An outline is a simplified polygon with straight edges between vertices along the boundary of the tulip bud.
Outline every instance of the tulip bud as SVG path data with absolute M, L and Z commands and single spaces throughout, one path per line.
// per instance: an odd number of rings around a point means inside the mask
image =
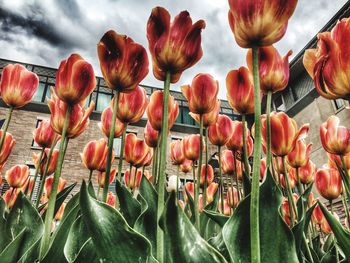
M 179 199 L 178 202 L 179 205 L 182 209 L 183 211 L 185 207 L 185 205 L 184 201 Z
M 39 82 L 39 78 L 36 74 L 29 71 L 23 66 L 19 64 L 9 64 L 4 67 L 1 75 L 0 88 L 0 92 L 2 100 L 10 107 L 16 108 L 20 108 L 29 103 L 32 99 L 38 87 Z
M 104 172 L 98 171 L 98 183 L 101 188 L 104 188 L 105 180 L 106 176 L 106 172 Z M 109 185 L 113 182 L 116 175 L 117 171 L 116 169 L 112 169 L 110 172 L 109 178 L 109 182 L 108 185 Z
M 216 123 L 219 113 L 221 104 L 220 100 L 217 100 L 215 104 L 215 106 L 213 110 L 207 113 L 203 114 L 202 113 L 203 123 L 203 127 L 208 127 L 211 125 Z M 190 112 L 189 114 L 199 125 L 200 123 L 200 114 L 196 114 L 192 112 Z
M 16 141 L 13 137 L 11 133 L 6 132 L 5 138 L 2 147 L 0 154 L 0 165 L 2 165 L 3 166 L 11 153 Z M 3 132 L 4 131 L 0 130 L 0 139 L 3 135 Z
M 142 176 L 142 172 L 139 168 L 136 172 L 136 168 L 134 167 L 132 167 L 131 171 L 131 175 L 129 170 L 125 171 L 124 178 L 125 185 L 131 189 L 138 188 L 139 188 L 141 182 Z
M 111 108 L 112 107 L 108 107 L 102 112 L 101 117 L 101 122 L 98 123 L 98 125 L 101 130 L 106 137 L 109 138 L 111 126 L 113 112 Z M 116 117 L 114 133 L 114 138 L 117 138 L 121 136 L 125 125 L 117 118 Z
M 80 153 L 81 158 L 83 163 L 85 167 L 91 171 L 99 169 L 101 167 L 103 163 L 102 163 L 106 157 L 108 153 L 107 141 L 105 139 L 101 139 L 99 140 L 95 140 L 91 141 L 85 145 L 83 152 L 84 153 Z
M 218 183 L 213 182 L 209 184 L 207 188 L 207 204 L 208 204 L 214 201 L 214 196 L 218 189 L 219 185 Z
M 143 79 L 147 76 L 149 63 L 147 53 L 143 46 L 135 42 L 130 38 L 124 35 L 121 35 L 112 30 L 110 30 L 104 34 L 97 46 L 98 54 L 102 75 L 108 87 L 113 90 L 116 90 L 123 93 L 128 93 L 135 89 Z
M 222 146 L 226 144 L 228 142 L 232 135 L 233 131 L 233 125 L 231 120 L 228 116 L 219 114 L 217 122 L 209 127 L 208 130 L 208 136 L 210 141 L 213 145 Z
M 204 151 L 205 149 L 205 143 L 203 139 L 202 145 L 202 149 L 201 149 L 200 148 L 200 135 L 198 134 L 193 134 L 191 135 L 185 136 L 183 139 L 183 151 L 186 158 L 187 159 L 194 161 L 198 160 L 200 152 L 200 150 Z
M 161 129 L 162 123 L 163 101 L 163 91 L 158 90 L 158 91 L 153 92 L 151 96 L 150 97 L 150 101 L 147 110 L 148 121 L 150 122 L 154 130 L 160 131 Z M 176 120 L 179 113 L 179 108 L 177 100 L 176 102 L 173 96 L 169 95 L 168 102 L 168 130 L 170 130 L 174 124 Z
M 59 98 L 63 101 L 68 104 L 73 105 L 85 100 L 93 91 L 96 85 L 96 80 L 92 65 L 83 59 L 80 55 L 76 54 L 72 54 L 68 59 L 61 61 L 61 62 L 56 75 L 56 93 Z
M 342 191 L 342 181 L 341 176 L 338 170 L 333 168 L 325 167 L 318 169 L 315 176 L 315 184 L 317 189 L 321 196 L 328 200 L 333 200 L 337 198 L 338 198 Z
M 44 188 L 45 197 L 48 199 L 49 199 L 51 194 L 53 181 L 54 181 L 54 177 L 52 176 L 46 178 Z M 66 184 L 67 181 L 65 179 L 59 178 L 58 186 L 57 191 L 57 193 L 61 192 L 64 188 Z
M 204 187 L 205 178 L 207 178 L 207 185 L 209 185 L 213 182 L 214 178 L 214 170 L 212 166 L 209 163 L 207 167 L 206 166 L 206 164 L 202 164 L 200 179 L 200 187 Z M 196 178 L 198 178 L 198 171 L 196 171 L 195 174 L 196 174 Z M 206 174 L 206 170 L 207 168 L 207 177 Z
M 314 179 L 316 168 L 316 166 L 310 159 L 305 166 L 300 167 L 298 173 L 299 171 L 299 176 L 301 183 L 305 184 L 309 184 L 314 181 Z
M 226 194 L 226 198 L 228 202 L 228 205 L 232 208 L 233 208 L 237 207 L 238 203 L 238 192 L 236 188 L 234 187 L 229 187 L 227 192 Z
M 11 187 L 4 193 L 2 198 L 3 198 L 9 210 L 10 209 L 13 207 L 13 206 L 17 198 L 19 190 L 18 188 L 13 188 Z
M 111 193 L 113 192 L 108 192 L 106 202 L 108 205 L 114 208 L 115 208 L 116 202 L 116 198 L 115 194 Z
M 20 188 L 27 182 L 29 175 L 29 167 L 26 165 L 16 165 L 7 170 L 5 174 L 5 178 L 10 187 L 16 188 Z
M 40 153 L 33 153 L 32 157 L 35 168 L 37 168 L 39 165 L 38 172 L 40 175 L 44 175 L 47 163 L 50 150 L 51 149 L 45 149 L 44 153 L 42 157 L 41 161 L 39 160 L 40 156 Z M 54 149 L 51 156 L 47 172 L 47 175 L 49 175 L 53 173 L 55 169 L 59 154 L 59 150 L 55 149 Z
M 34 130 L 33 135 L 34 140 L 36 144 L 43 148 L 49 148 L 51 147 L 54 140 L 56 134 L 54 130 L 51 127 L 50 121 L 48 120 L 42 120 L 37 128 Z
M 179 165 L 183 163 L 185 159 L 185 156 L 183 150 L 183 141 L 181 140 L 177 140 L 170 143 L 170 158 L 174 166 L 175 165 Z
M 148 120 L 144 131 L 144 137 L 145 141 L 148 146 L 153 148 L 157 147 L 159 135 L 159 132 L 153 128 L 150 122 Z
M 186 174 L 187 173 L 191 171 L 192 169 L 193 164 L 192 160 L 186 159 L 185 159 L 183 163 L 180 166 L 180 171 Z
M 153 66 L 153 73 L 156 79 L 164 81 L 167 72 L 171 72 L 171 83 L 176 83 L 180 78 L 183 71 L 191 67 L 199 61 L 203 54 L 201 46 L 201 32 L 205 27 L 205 22 L 200 20 L 193 24 L 190 15 L 187 11 L 182 11 L 175 17 L 173 22 L 171 24 L 169 11 L 162 7 L 155 7 L 152 11 L 147 23 L 147 37 L 149 45 L 149 49 L 152 56 Z
M 57 210 L 55 217 L 53 218 L 57 221 L 60 221 L 61 220 L 64 213 L 65 207 L 66 207 L 66 203 L 63 203 L 60 207 L 58 211 Z
M 147 159 L 148 155 L 150 149 L 143 139 L 138 139 L 136 135 L 132 133 L 126 135 L 125 141 L 124 154 L 125 161 L 132 165 L 132 166 L 139 167 L 143 166 L 143 165 Z

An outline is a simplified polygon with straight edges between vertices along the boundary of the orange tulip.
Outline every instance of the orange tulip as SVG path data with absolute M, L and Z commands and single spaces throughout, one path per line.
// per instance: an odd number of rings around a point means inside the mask
M 205 144 L 204 139 L 202 145 L 202 149 L 200 149 L 200 135 L 198 134 L 193 134 L 191 135 L 185 136 L 183 139 L 183 151 L 186 158 L 187 159 L 194 161 L 195 161 L 199 158 L 200 150 L 202 150 L 202 153 L 205 149 Z
M 209 164 L 208 163 L 207 170 L 207 185 L 209 185 L 213 182 L 214 178 L 214 171 L 213 167 Z M 206 164 L 202 164 L 202 166 L 200 178 L 200 187 L 204 187 L 204 183 L 206 174 Z M 196 170 L 196 178 L 198 178 L 198 173 Z
M 340 155 L 344 155 L 350 152 L 350 130 L 344 126 L 340 126 L 340 119 L 336 116 L 330 116 L 327 121 L 322 124 L 320 128 L 320 136 L 323 147 L 328 153 Z
M 229 187 L 227 192 L 226 194 L 226 198 L 228 201 L 228 205 L 232 208 L 233 208 L 237 207 L 238 203 L 238 192 L 236 188 L 234 187 Z
M 211 125 L 216 123 L 219 114 L 220 108 L 221 103 L 220 100 L 217 100 L 215 106 L 213 110 L 207 113 L 203 114 L 202 113 L 203 123 L 203 127 L 208 127 Z M 200 114 L 196 114 L 192 112 L 189 112 L 189 114 L 199 125 L 200 121 Z
M 55 217 L 53 218 L 57 221 L 60 221 L 61 220 L 64 213 L 65 207 L 66 207 L 66 203 L 63 203 L 60 207 L 56 213 Z
M 51 128 L 51 125 L 49 120 L 42 120 L 39 125 L 33 132 L 33 137 L 35 142 L 41 147 L 45 148 L 49 148 L 51 147 L 54 140 L 55 135 L 56 135 L 55 131 Z
M 72 54 L 68 59 L 61 61 L 61 62 L 56 75 L 56 93 L 59 98 L 63 101 L 68 104 L 73 105 L 85 100 L 93 91 L 96 85 L 96 80 L 93 68 L 91 64 L 86 61 L 78 54 Z
M 4 67 L 1 75 L 0 88 L 0 93 L 3 100 L 9 107 L 18 108 L 22 107 L 27 104 L 31 101 L 38 87 L 39 81 L 38 76 L 34 73 L 29 71 L 23 66 L 19 64 L 9 64 Z
M 242 122 L 238 121 L 232 121 L 232 125 L 233 129 L 232 134 L 226 144 L 226 147 L 230 150 L 242 153 L 243 151 L 243 137 Z M 253 139 L 251 138 L 249 129 L 248 129 L 246 125 L 246 136 L 247 142 L 246 140 L 248 156 L 252 155 L 253 149 Z
M 331 154 L 327 152 L 328 160 L 328 166 L 333 168 L 337 169 L 337 164 L 344 169 L 349 170 L 350 168 L 350 152 L 345 154 L 343 157 L 344 157 L 345 165 L 345 167 L 343 167 L 342 161 L 340 156 L 335 154 Z
M 45 175 L 44 174 L 48 159 L 48 157 L 50 150 L 48 147 L 46 150 L 45 148 L 45 150 L 40 163 L 39 157 L 40 159 L 40 153 L 33 153 L 32 157 L 34 165 L 37 168 L 38 165 L 40 165 L 38 169 L 38 173 L 41 175 Z M 58 149 L 54 149 L 51 156 L 47 172 L 47 175 L 49 175 L 53 173 L 55 169 L 57 161 L 59 155 L 59 151 Z
M 213 145 L 222 146 L 226 144 L 232 136 L 233 130 L 233 126 L 232 121 L 228 116 L 219 114 L 217 122 L 209 127 L 208 130 L 208 137 L 210 141 Z
M 347 37 L 350 32 L 350 18 L 345 18 L 340 20 L 330 32 L 324 32 L 317 35 L 318 41 L 316 49 L 310 49 L 306 50 L 303 60 L 304 66 L 311 77 L 314 81 L 316 89 L 320 95 L 328 99 L 346 98 L 350 93 L 350 78 L 347 76 L 350 69 L 350 62 L 348 54 L 349 47 L 347 46 L 348 41 Z
M 312 143 L 309 143 L 308 146 L 302 138 L 301 140 L 297 140 L 295 143 L 294 149 L 287 155 L 287 160 L 290 166 L 294 168 L 305 166 L 309 160 L 309 156 L 311 152 L 312 148 Z
M 209 184 L 207 188 L 207 197 L 206 200 L 208 205 L 210 203 L 213 202 L 215 193 L 217 192 L 219 185 L 218 183 L 213 182 Z
M 148 120 L 147 123 L 145 127 L 144 134 L 144 139 L 146 143 L 148 146 L 153 148 L 157 147 L 158 142 L 159 132 L 153 128 L 150 122 Z
M 283 112 L 272 112 L 270 116 L 271 128 L 271 151 L 274 155 L 279 156 L 284 156 L 289 154 L 294 148 L 297 141 L 306 137 L 309 129 L 309 124 L 305 124 L 298 130 L 295 120 L 289 117 Z M 262 125 L 262 135 L 263 143 L 266 147 L 266 135 L 267 131 L 266 124 L 266 115 L 261 115 Z
M 310 160 L 309 160 L 306 165 L 299 168 L 299 175 L 301 183 L 305 184 L 309 184 L 314 181 L 315 173 L 316 169 L 316 165 Z
M 69 118 L 67 130 L 67 134 L 68 138 L 74 138 L 80 135 L 87 127 L 89 123 L 89 118 L 95 106 L 94 102 L 91 102 L 89 107 L 87 110 L 81 105 L 84 105 L 83 102 L 80 104 L 76 104 L 72 106 L 71 112 Z M 53 88 L 51 88 L 51 99 L 48 100 L 48 104 L 51 114 L 51 126 L 57 134 L 62 134 L 63 127 L 67 109 L 68 109 L 68 104 L 58 98 Z
M 229 199 L 228 201 L 226 197 L 224 200 L 224 212 L 222 212 L 222 200 L 220 199 L 218 203 L 218 208 L 219 212 L 225 214 L 223 215 L 230 216 L 231 214 L 231 207 L 229 205 Z
M 116 197 L 115 194 L 111 193 L 113 192 L 108 192 L 106 202 L 108 205 L 114 208 L 115 208 L 116 201 Z
M 340 174 L 338 170 L 336 169 L 325 166 L 317 170 L 315 177 L 315 184 L 317 189 L 321 196 L 328 200 L 332 200 L 338 198 L 339 196 L 342 192 L 342 179 Z
M 185 156 L 183 150 L 183 141 L 181 140 L 177 140 L 170 143 L 170 158 L 174 166 L 175 165 L 179 165 L 183 163 L 185 159 Z
M 13 137 L 11 133 L 6 132 L 5 138 L 4 141 L 0 154 L 0 165 L 3 166 L 11 153 L 13 148 L 15 145 L 16 141 Z M 0 139 L 3 135 L 3 130 L 0 130 Z
M 232 151 L 230 150 L 223 150 L 221 154 L 221 166 L 223 173 L 228 175 L 232 175 L 235 173 L 234 160 L 234 156 Z M 236 161 L 237 163 L 237 160 Z
M 145 166 L 143 167 L 149 166 L 151 165 L 153 157 L 153 150 L 152 148 L 148 148 L 148 152 L 142 163 L 141 162 L 140 166 Z
M 297 181 L 296 171 L 295 168 L 290 168 L 290 170 L 288 172 L 287 177 L 288 175 L 289 185 L 291 189 L 292 189 L 296 187 Z M 287 176 L 283 174 L 280 174 L 280 178 L 281 186 L 285 189 L 287 189 L 287 185 L 285 180 L 285 176 Z
M 22 192 L 24 193 L 27 188 L 27 196 L 30 196 L 32 191 L 33 191 L 34 183 L 34 178 L 31 178 L 28 180 L 27 181 L 21 189 Z
M 226 78 L 227 98 L 230 105 L 237 113 L 242 114 L 250 114 L 254 113 L 254 89 L 253 78 L 249 70 L 245 67 L 241 67 L 237 70 L 232 70 L 228 73 Z
M 276 157 L 276 159 L 274 157 L 273 163 L 274 161 L 274 166 L 276 170 L 279 174 L 285 174 L 285 173 L 282 157 Z M 287 172 L 289 172 L 291 168 L 291 167 L 288 163 L 287 161 L 286 164 L 285 162 Z M 277 161 L 275 160 L 277 159 Z
M 3 181 L 3 179 L 1 175 L 0 176 L 0 187 L 2 185 Z
M 145 89 L 138 86 L 129 93 L 121 93 L 119 96 L 118 104 L 117 117 L 121 122 L 129 124 L 130 123 L 135 123 L 139 121 L 143 116 L 148 104 L 147 94 Z M 115 102 L 115 97 L 111 102 L 111 107 L 112 109 Z
M 86 168 L 90 170 L 90 171 L 99 169 L 102 165 L 104 163 L 102 163 L 106 157 L 108 152 L 107 142 L 104 138 L 99 140 L 93 140 L 86 144 L 83 150 L 83 153 L 80 153 L 81 158 L 83 163 Z
M 106 170 L 107 158 L 108 154 L 107 154 L 103 156 L 105 157 L 104 158 L 101 162 L 101 163 L 100 167 L 97 170 L 100 172 L 105 172 Z M 114 149 L 112 149 L 111 161 L 112 163 L 115 158 L 115 154 Z
M 187 203 L 188 199 L 188 193 L 192 198 L 193 200 L 194 198 L 194 191 L 195 187 L 193 182 L 186 182 L 185 186 L 183 192 L 184 190 L 184 198 Z
M 214 110 L 217 99 L 218 89 L 219 91 L 219 86 L 218 81 L 214 80 L 212 76 L 208 74 L 197 74 L 192 81 L 191 85 L 185 85 L 181 87 L 182 93 L 188 102 L 189 110 L 196 114 L 203 114 L 208 113 Z
M 147 112 L 148 120 L 151 124 L 154 130 L 160 131 L 161 129 L 162 124 L 163 100 L 163 91 L 158 90 L 158 91 L 153 92 L 151 96 L 150 97 L 150 102 L 147 108 Z M 173 96 L 169 95 L 168 106 L 168 129 L 170 130 L 174 124 L 176 120 L 179 113 L 179 108 L 177 100 L 176 102 Z
M 147 157 L 150 148 L 148 146 L 143 139 L 138 139 L 136 135 L 132 133 L 126 135 L 125 141 L 124 154 L 125 161 L 132 165 L 136 167 L 139 167 L 143 165 L 148 156 Z
M 20 188 L 27 182 L 29 175 L 29 167 L 26 165 L 16 165 L 7 170 L 5 174 L 5 178 L 10 187 L 16 188 Z
M 320 206 L 317 204 L 314 209 L 312 215 L 312 221 L 316 224 L 322 224 L 323 221 L 326 220 Z
M 109 137 L 111 126 L 113 111 L 111 108 L 112 107 L 108 107 L 102 112 L 101 117 L 101 122 L 98 123 L 98 125 L 101 130 L 105 136 L 107 136 L 108 139 Z M 123 132 L 124 127 L 124 123 L 122 123 L 117 117 L 115 123 L 114 138 L 117 138 L 121 136 Z
M 101 188 L 104 188 L 105 179 L 106 177 L 106 173 L 104 172 L 98 171 L 98 183 Z M 116 169 L 112 169 L 110 172 L 109 182 L 108 186 L 109 185 L 113 182 L 116 175 L 117 171 Z
M 165 8 L 159 7 L 154 7 L 147 23 L 147 37 L 149 45 L 149 49 L 152 56 L 153 66 L 153 73 L 156 79 L 163 81 L 165 80 L 166 71 L 171 73 L 171 83 L 176 83 L 179 79 L 183 71 L 191 67 L 199 61 L 203 54 L 201 46 L 201 32 L 205 27 L 205 22 L 200 20 L 193 24 L 190 15 L 187 11 L 183 11 L 175 17 L 174 21 L 171 24 L 169 12 Z
M 260 87 L 261 91 L 266 95 L 269 90 L 273 93 L 284 90 L 288 84 L 289 78 L 289 63 L 288 59 L 292 54 L 291 50 L 282 58 L 278 52 L 277 49 L 272 46 L 266 46 L 264 47 L 260 47 L 258 51 L 259 69 L 260 83 Z M 247 54 L 247 62 L 249 70 L 253 72 L 252 54 L 252 50 L 250 49 Z
M 48 199 L 49 199 L 51 194 L 53 181 L 54 181 L 54 177 L 52 176 L 46 178 L 44 188 L 45 197 Z M 65 179 L 59 178 L 58 186 L 57 191 L 57 193 L 61 192 L 64 188 L 66 184 L 67 181 Z
M 128 93 L 135 89 L 143 79 L 147 76 L 149 64 L 147 53 L 144 47 L 134 41 L 130 38 L 124 35 L 120 35 L 114 31 L 110 30 L 104 34 L 97 46 L 101 70 L 102 74 L 107 85 L 110 89 Z
M 3 198 L 9 210 L 10 209 L 13 207 L 13 206 L 17 198 L 18 194 L 20 190 L 17 188 L 10 188 L 4 193 L 2 198 Z
M 192 160 L 186 159 L 185 159 L 183 163 L 180 166 L 180 171 L 184 173 L 187 173 L 191 171 L 192 169 L 193 164 Z
M 131 189 L 138 188 L 139 188 L 141 182 L 142 176 L 142 170 L 140 169 L 137 170 L 137 172 L 135 167 L 132 167 L 131 171 L 131 175 L 129 170 L 125 171 L 124 178 L 125 185 Z M 148 177 L 147 179 L 149 179 Z
M 229 0 L 230 9 L 228 15 L 230 26 L 238 45 L 244 48 L 250 48 L 258 46 L 268 46 L 280 40 L 284 35 L 287 29 L 288 21 L 293 13 L 297 3 L 297 0 L 280 1 L 281 0 Z
M 281 211 L 282 217 L 288 226 L 291 226 L 291 216 L 289 206 L 289 202 L 287 198 L 283 198 L 282 204 L 281 207 Z M 293 193 L 293 198 L 295 203 L 297 202 L 298 198 L 299 198 L 297 194 Z M 295 219 L 294 211 L 292 209 L 293 216 L 294 214 L 293 218 Z

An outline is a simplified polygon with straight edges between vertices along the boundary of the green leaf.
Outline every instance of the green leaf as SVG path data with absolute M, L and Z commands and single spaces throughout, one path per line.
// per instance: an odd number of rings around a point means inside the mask
M 7 234 L 6 231 L 6 221 L 5 217 L 6 205 L 5 201 L 0 197 L 0 251 L 2 251 L 10 241 L 10 239 Z
M 80 205 L 83 219 L 89 234 L 92 238 L 94 245 L 99 256 L 99 262 L 106 262 L 130 263 L 139 262 L 146 262 L 148 263 L 157 262 L 152 255 L 151 243 L 142 235 L 131 228 L 121 214 L 115 209 L 107 205 L 92 198 L 88 193 L 85 181 L 83 181 L 80 193 Z
M 224 256 L 227 261 L 230 261 L 230 256 L 225 243 L 223 239 L 222 231 L 220 231 L 218 235 L 209 239 L 208 242 L 208 243 L 216 249 Z
M 83 245 L 80 250 L 79 253 L 73 263 L 94 263 L 98 262 L 98 257 L 96 253 L 95 248 L 92 239 L 93 238 L 89 238 Z
M 245 196 L 249 195 L 251 192 L 251 182 L 249 178 L 245 172 L 243 170 L 243 184 L 244 190 L 243 188 Z
M 179 262 L 204 263 L 223 262 L 227 262 L 223 256 L 214 248 L 211 246 L 203 239 L 179 206 L 176 201 L 174 191 L 170 195 L 165 207 L 159 223 L 165 234 L 164 236 L 165 244 L 165 254 L 166 260 L 164 261 L 168 263 Z
M 306 209 L 308 204 L 309 196 L 312 190 L 313 184 L 312 182 L 305 191 L 300 196 L 297 202 L 297 207 L 299 220 L 301 220 L 301 219 L 305 214 Z
M 230 217 L 217 212 L 210 211 L 204 210 L 204 212 L 207 216 L 218 224 L 222 227 L 224 226 L 227 221 L 228 221 Z
M 38 239 L 22 256 L 17 262 L 17 263 L 21 263 L 36 262 L 39 256 L 40 247 L 41 239 Z
M 135 223 L 141 212 L 141 204 L 134 198 L 129 190 L 117 180 L 116 181 L 116 193 L 117 193 L 120 206 L 120 211 L 123 216 L 131 227 L 133 227 Z
M 194 200 L 191 195 L 187 190 L 185 187 L 185 192 L 187 196 L 187 200 L 188 206 L 189 207 L 191 216 L 190 215 L 190 220 L 193 224 L 195 221 L 195 211 Z
M 21 249 L 21 245 L 25 237 L 26 233 L 26 228 L 24 227 L 22 231 L 8 244 L 2 252 L 1 251 L 0 258 L 2 263 L 9 263 L 16 262 L 18 257 L 18 253 Z
M 203 212 L 201 213 L 200 214 L 200 232 L 202 237 L 206 240 L 217 235 L 217 234 L 221 232 L 221 230 L 222 226 L 220 226 Z M 219 191 L 216 191 L 213 202 L 207 204 L 204 210 L 208 211 L 213 212 L 217 211 L 217 206 L 219 198 Z
M 259 220 L 260 228 L 260 244 L 261 262 L 278 263 L 282 262 L 289 263 L 299 262 L 297 256 L 293 235 L 288 227 L 284 222 L 279 213 L 279 208 L 281 204 L 282 196 L 280 191 L 272 178 L 270 172 L 268 172 L 265 181 L 260 188 Z M 240 203 L 229 220 L 225 225 L 222 232 L 224 241 L 229 251 L 232 262 L 251 262 L 250 239 L 250 195 L 243 199 Z

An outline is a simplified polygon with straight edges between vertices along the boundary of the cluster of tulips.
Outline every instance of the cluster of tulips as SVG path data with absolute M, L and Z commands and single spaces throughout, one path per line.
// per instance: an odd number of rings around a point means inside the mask
M 284 90 L 289 80 L 289 58 L 291 50 L 283 58 L 273 45 L 283 37 L 298 1 L 229 0 L 228 20 L 236 41 L 240 47 L 247 49 L 247 66 L 229 72 L 226 79 L 227 99 L 234 111 L 241 116 L 239 120 L 232 120 L 227 116 L 219 114 L 220 102 L 217 97 L 219 84 L 210 74 L 200 73 L 195 76 L 191 84 L 182 86 L 181 90 L 188 103 L 190 114 L 199 125 L 199 134 L 189 135 L 168 145 L 168 136 L 179 112 L 178 104 L 169 93 L 170 85 L 178 82 L 183 72 L 197 63 L 202 58 L 201 31 L 206 27 L 203 19 L 193 23 L 188 11 L 183 11 L 171 21 L 169 12 L 161 7 L 154 8 L 147 23 L 147 36 L 155 78 L 164 82 L 164 90 L 156 91 L 148 98 L 145 90 L 138 84 L 148 75 L 149 63 L 146 49 L 128 37 L 111 30 L 105 33 L 97 45 L 98 58 L 105 83 L 115 93 L 110 105 L 103 111 L 99 125 L 103 138 L 88 142 L 81 153 L 82 163 L 89 172 L 80 189 L 68 202 L 63 202 L 75 185 L 65 187 L 66 181 L 61 177 L 62 167 L 69 140 L 77 137 L 85 131 L 89 124 L 89 118 L 95 106 L 93 102 L 86 108 L 86 100 L 95 88 L 96 80 L 92 66 L 76 53 L 60 63 L 48 103 L 51 114 L 50 120 L 43 120 L 33 134 L 34 141 L 40 148 L 40 153 L 34 154 L 35 176 L 30 178 L 28 165 L 16 165 L 5 171 L 5 178 L 10 187 L 0 201 L 0 257 L 2 262 L 337 262 L 350 260 L 350 241 L 348 204 L 350 192 L 350 130 L 340 125 L 337 116 L 331 116 L 320 128 L 321 142 L 330 159 L 328 164 L 318 170 L 309 157 L 312 145 L 306 142 L 309 124 L 298 127 L 295 121 L 282 112 L 271 112 L 271 94 Z M 330 32 L 320 34 L 317 48 L 305 52 L 304 63 L 319 93 L 328 99 L 347 98 L 350 93 L 350 84 L 347 77 L 348 53 L 347 39 L 350 34 L 350 19 L 344 19 Z M 9 107 L 9 113 L 0 135 L 0 166 L 4 166 L 15 145 L 15 138 L 7 132 L 13 111 L 30 102 L 38 86 L 38 77 L 20 65 L 6 65 L 2 73 L 0 85 L 1 98 Z M 132 133 L 127 134 L 128 125 L 139 121 L 146 111 L 148 119 L 142 140 Z M 216 147 L 219 167 L 218 178 L 214 182 L 214 169 L 208 162 L 208 141 Z M 333 210 L 332 201 L 341 195 L 347 219 L 342 226 Z M 182 201 L 179 191 L 179 170 L 185 173 L 193 172 L 193 181 L 185 183 Z M 330 202 L 330 211 L 319 201 L 314 199 L 311 191 L 314 181 L 319 194 Z M 168 156 L 178 172 L 167 177 L 166 170 Z M 120 152 L 114 153 L 113 140 L 120 137 L 121 141 Z M 261 115 L 261 93 L 266 97 L 266 113 Z M 250 129 L 245 117 L 254 113 L 254 124 Z M 33 194 L 38 175 L 41 179 L 35 202 Z M 116 196 L 108 190 L 111 182 L 115 182 Z M 112 168 L 117 153 L 119 157 L 117 168 Z M 97 193 L 94 184 L 94 171 L 97 171 Z M 129 164 L 129 169 L 123 170 L 123 160 Z M 223 174 L 229 179 L 224 182 Z

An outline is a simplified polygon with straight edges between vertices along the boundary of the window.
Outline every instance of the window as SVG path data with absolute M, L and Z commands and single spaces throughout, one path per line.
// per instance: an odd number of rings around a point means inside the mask
M 98 96 L 96 102 L 96 111 L 102 111 L 109 106 L 111 100 L 113 96 L 112 94 L 100 93 L 98 93 Z
M 35 94 L 34 93 L 33 101 L 38 102 L 42 102 L 46 99 L 44 98 L 43 98 L 45 94 L 45 90 L 46 84 L 42 82 L 39 82 L 39 85 L 37 90 Z
M 114 141 L 113 146 L 115 154 L 115 157 L 118 158 L 120 157 L 121 141 L 121 137 L 117 138 L 115 138 Z M 135 131 L 129 131 L 125 132 L 128 134 L 131 133 L 135 133 L 133 134 L 137 135 L 137 132 Z
M 334 105 L 336 110 L 337 111 L 345 107 L 345 101 L 342 99 L 335 99 L 337 100 L 333 100 Z
M 32 198 L 34 202 L 36 202 L 39 189 L 41 181 L 41 177 L 39 174 L 36 179 L 35 185 L 33 191 L 32 189 L 33 193 Z M 35 166 L 32 164 L 27 164 L 29 168 L 30 172 L 30 178 L 34 178 L 35 174 Z
M 274 105 L 276 110 L 279 111 L 285 111 L 285 108 L 286 110 L 284 103 L 283 105 L 283 100 L 281 95 L 279 95 L 274 101 Z

